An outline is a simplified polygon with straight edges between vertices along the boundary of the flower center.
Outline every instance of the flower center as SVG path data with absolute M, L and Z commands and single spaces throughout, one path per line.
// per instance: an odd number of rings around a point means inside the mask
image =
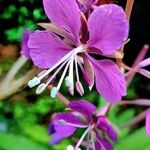
M 74 95 L 74 68 L 75 66 L 76 80 L 76 88 L 79 93 L 82 94 L 84 93 L 84 91 L 82 87 L 82 85 L 80 81 L 79 76 L 78 65 L 82 66 L 81 65 L 82 60 L 80 56 L 77 55 L 80 53 L 84 53 L 85 51 L 85 49 L 83 45 L 80 46 L 74 49 L 68 53 L 62 58 L 52 67 L 47 70 L 43 70 L 45 71 L 41 73 L 28 82 L 28 86 L 32 88 L 33 87 L 39 84 L 41 84 L 37 87 L 36 92 L 36 94 L 38 94 L 42 93 L 45 89 L 62 69 L 63 68 L 64 68 L 63 72 L 57 85 L 58 86 L 53 87 L 50 93 L 50 96 L 53 98 L 55 98 L 63 82 L 64 78 L 69 91 L 71 95 Z M 49 77 L 45 83 L 41 83 L 41 80 L 47 77 L 48 75 Z M 50 77 L 50 73 L 56 69 L 56 70 Z M 68 70 L 68 76 L 65 78 L 65 77 L 67 73 Z

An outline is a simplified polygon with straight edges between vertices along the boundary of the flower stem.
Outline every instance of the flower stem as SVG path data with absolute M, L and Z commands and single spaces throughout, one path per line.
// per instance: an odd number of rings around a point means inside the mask
M 127 0 L 125 11 L 126 14 L 126 18 L 129 22 L 130 18 L 132 9 L 133 8 L 134 0 Z
M 7 74 L 3 81 L 3 84 L 8 84 L 12 79 L 13 81 L 14 76 L 17 74 L 20 69 L 25 63 L 27 60 L 27 58 L 25 56 L 21 55 L 17 60 L 13 66 L 11 68 Z
M 130 100 L 131 101 L 126 100 L 122 100 L 122 101 L 118 103 L 121 105 L 135 105 L 146 106 L 150 106 L 150 99 L 141 99 L 137 100 L 132 100 L 134 101 Z
M 87 134 L 93 127 L 94 126 L 89 126 L 85 131 L 80 139 L 75 147 L 75 150 L 79 150 L 78 149 L 81 144 L 83 140 Z
M 70 102 L 64 95 L 59 92 L 58 92 L 56 96 L 59 100 L 67 106 L 68 106 L 68 105 Z M 51 90 L 53 87 L 52 85 L 49 85 L 48 88 L 49 89 Z
M 134 0 L 127 0 L 125 11 L 126 14 L 126 18 L 129 22 L 130 18 L 132 9 L 133 8 Z M 122 62 L 122 58 L 117 59 L 117 62 L 116 62 L 121 69 L 120 63 L 121 65 Z M 122 53 L 123 53 L 124 47 L 124 46 L 123 44 L 119 51 Z
M 145 44 L 138 55 L 134 62 L 132 66 L 132 69 L 134 67 L 144 59 L 145 55 L 146 55 L 149 48 L 149 45 Z M 131 72 L 133 73 L 131 74 L 126 78 L 127 84 L 127 86 L 129 86 L 135 75 L 135 72 Z
M 146 114 L 149 109 L 149 108 L 145 110 L 135 117 L 133 118 L 123 125 L 121 126 L 124 127 L 128 127 L 133 126 L 144 120 L 146 116 Z

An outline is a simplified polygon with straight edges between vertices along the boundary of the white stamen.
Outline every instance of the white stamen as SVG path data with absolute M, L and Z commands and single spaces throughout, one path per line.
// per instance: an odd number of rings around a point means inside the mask
M 47 75 L 57 67 L 68 58 L 74 53 L 74 49 L 67 54 L 61 59 L 53 66 L 49 69 L 42 75 L 39 77 L 41 79 L 45 77 Z
M 28 82 L 28 86 L 31 88 L 39 84 L 40 84 L 41 80 L 37 77 L 35 77 Z
M 84 89 L 80 81 L 77 81 L 76 84 L 76 89 L 78 93 L 82 96 L 84 93 Z
M 36 94 L 40 94 L 46 89 L 47 85 L 45 83 L 41 83 L 37 88 L 36 90 Z
M 89 86 L 89 90 L 91 91 L 93 87 L 94 86 Z
M 67 150 L 74 150 L 74 147 L 72 145 L 68 145 L 67 148 Z M 81 150 L 79 147 L 78 150 Z
M 80 47 L 78 47 L 74 49 L 67 54 L 61 59 L 53 66 L 49 69 L 48 68 L 47 72 L 40 76 L 39 79 L 41 79 L 45 77 L 46 76 L 57 67 L 68 58 L 73 55 L 78 54 L 76 53 L 82 52 L 83 48 L 81 45 Z
M 83 140 L 87 134 L 94 126 L 92 125 L 93 126 L 89 126 L 85 131 L 80 139 L 75 147 L 75 150 L 79 150 L 78 149 L 81 144 Z
M 81 82 L 79 80 L 79 77 L 78 67 L 77 60 L 77 56 L 75 56 L 75 65 L 76 73 L 77 81 Z
M 55 98 L 60 88 L 66 73 L 69 66 L 70 60 L 69 61 L 66 66 L 61 77 L 57 86 L 58 87 L 53 87 L 50 93 L 50 96 L 53 98 Z
M 67 58 L 59 67 L 54 74 L 50 77 L 46 83 L 47 87 L 50 83 L 59 72 L 64 66 L 67 62 L 68 60 Z
M 92 144 L 93 150 L 96 150 L 94 140 L 93 136 L 91 136 Z
M 54 87 L 51 91 L 50 96 L 51 94 L 51 97 L 55 98 L 60 88 L 65 76 L 68 69 L 68 66 L 69 68 L 69 73 L 69 77 L 67 82 L 69 87 L 69 91 L 70 90 L 72 94 L 74 94 L 74 90 L 73 77 L 73 67 L 74 57 L 78 54 L 76 53 L 82 52 L 83 48 L 81 45 L 80 47 L 78 47 L 74 49 L 70 52 L 67 54 L 61 59 L 51 68 L 47 70 L 42 71 L 39 75 L 38 73 L 38 77 L 34 77 L 33 79 L 28 82 L 28 86 L 32 88 L 33 87 L 39 84 L 38 88 L 37 87 L 36 93 L 39 94 L 43 92 L 44 90 L 50 83 L 53 79 L 64 66 L 66 63 L 66 66 L 61 77 L 57 86 L 58 87 Z M 48 79 L 46 83 L 44 83 L 40 84 L 41 83 L 41 80 L 57 67 L 58 67 L 59 65 L 59 67 L 53 75 Z M 69 64 L 70 66 L 70 68 L 69 66 Z
M 58 91 L 59 90 L 63 81 L 65 76 L 70 63 L 70 59 L 66 66 L 63 72 L 61 77 L 57 86 Z
M 53 98 L 55 98 L 58 92 L 58 91 L 57 87 L 53 87 L 50 93 L 50 96 Z
M 47 70 L 44 70 L 40 72 L 37 76 L 38 77 L 42 76 L 43 74 L 47 72 Z
M 79 128 L 87 128 L 89 126 L 87 125 L 81 125 L 70 123 L 62 119 L 58 121 L 60 122 L 59 123 L 63 124 L 61 125 L 66 125 Z
M 69 68 L 69 84 L 68 88 L 69 86 L 69 91 L 71 95 L 74 95 L 74 83 L 73 72 L 74 58 L 73 56 L 71 59 L 71 60 Z
M 68 75 L 65 79 L 65 83 L 68 88 L 70 85 L 70 79 Z

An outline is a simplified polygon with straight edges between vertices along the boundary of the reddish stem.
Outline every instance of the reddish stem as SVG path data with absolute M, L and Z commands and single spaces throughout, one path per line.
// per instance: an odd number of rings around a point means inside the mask
M 125 11 L 126 14 L 126 18 L 129 22 L 130 18 L 132 9 L 133 8 L 134 0 L 127 0 Z
M 64 103 L 67 107 L 70 102 L 64 95 L 59 92 L 58 93 L 56 97 L 63 103 Z M 53 87 L 52 85 L 49 85 L 48 88 L 49 89 L 51 90 Z
M 144 120 L 146 116 L 147 110 L 148 112 L 149 108 L 145 110 L 135 117 L 133 118 L 123 125 L 123 127 L 128 127 L 133 126 Z

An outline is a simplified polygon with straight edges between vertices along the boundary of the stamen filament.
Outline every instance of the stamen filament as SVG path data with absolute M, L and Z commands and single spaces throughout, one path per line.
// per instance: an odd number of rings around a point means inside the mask
M 66 122 L 65 121 L 65 125 L 68 125 L 73 127 L 82 128 L 87 128 L 89 126 L 87 125 L 79 125 Z
M 89 126 L 87 125 L 80 125 L 71 123 L 66 121 L 62 119 L 60 119 L 59 122 L 60 123 L 63 125 L 68 125 L 73 127 L 82 128 L 87 128 Z
M 77 59 L 77 55 L 75 55 L 75 65 L 76 73 L 77 81 L 79 81 L 79 75 L 78 68 Z
M 92 146 L 93 150 L 96 150 L 94 140 L 93 136 L 91 136 Z
M 75 150 L 79 150 L 78 149 L 81 144 L 83 140 L 87 134 L 94 126 L 92 125 L 93 126 L 89 126 L 85 131 L 80 139 L 75 147 Z
M 45 72 L 47 73 L 45 73 L 38 78 L 41 79 L 42 79 L 46 76 L 57 67 L 68 58 L 74 53 L 75 49 L 72 50 L 72 51 L 67 54 L 61 59 L 53 66 L 49 69 Z
M 59 72 L 64 66 L 67 62 L 69 59 L 66 59 L 59 67 L 54 74 L 50 77 L 46 83 L 47 87 L 53 79 Z
M 57 67 L 68 58 L 71 56 L 72 59 L 72 56 L 76 55 L 77 53 L 82 52 L 83 49 L 81 45 L 80 47 L 78 47 L 74 49 L 68 53 L 61 59 L 53 66 L 49 69 L 48 68 L 47 72 L 40 76 L 39 79 L 42 79 L 46 76 Z
M 70 59 L 66 66 L 61 77 L 57 86 L 58 91 L 59 90 L 63 81 L 65 76 L 70 63 Z
M 69 68 L 69 74 L 68 78 L 69 80 L 68 79 L 69 83 L 68 81 L 69 92 L 72 94 L 70 95 L 74 95 L 74 83 L 73 72 L 74 58 L 73 56 L 71 59 L 71 62 Z

